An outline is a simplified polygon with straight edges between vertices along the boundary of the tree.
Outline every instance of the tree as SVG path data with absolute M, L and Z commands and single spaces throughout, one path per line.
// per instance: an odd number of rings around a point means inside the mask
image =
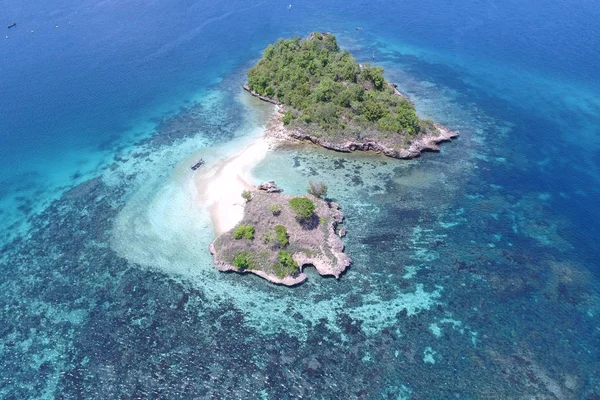
M 296 197 L 289 201 L 290 206 L 295 213 L 297 218 L 301 220 L 309 219 L 313 215 L 315 210 L 315 206 L 313 202 L 309 199 L 305 197 Z
M 293 119 L 293 115 L 290 111 L 286 112 L 282 118 L 282 123 L 283 121 L 284 125 L 288 125 L 292 120 Z
M 309 181 L 309 186 L 307 190 L 308 193 L 318 198 L 322 198 L 326 196 L 327 195 L 328 187 L 323 182 L 319 181 L 314 182 L 310 180 Z
M 293 275 L 298 272 L 299 268 L 298 264 L 294 261 L 291 254 L 287 251 L 282 250 L 278 254 L 278 258 L 273 267 L 276 274 L 280 279 L 284 278 L 284 277 Z
M 376 121 L 385 116 L 388 111 L 384 105 L 374 99 L 368 99 L 363 102 L 361 109 L 361 113 L 370 121 Z
M 277 240 L 282 248 L 288 245 L 289 244 L 289 240 L 287 230 L 284 225 L 276 225 L 274 228 L 276 235 Z
M 331 100 L 335 94 L 335 83 L 331 78 L 327 77 L 322 79 L 320 83 L 317 86 L 315 90 L 314 95 L 317 101 L 323 102 L 327 102 Z
M 388 115 L 379 119 L 378 124 L 378 129 L 385 132 L 393 132 L 398 133 L 402 131 L 402 127 L 400 123 L 396 117 L 392 115 Z
M 278 216 L 281 212 L 282 209 L 280 205 L 278 204 L 274 204 L 270 206 L 270 210 L 274 216 Z
M 419 120 L 415 113 L 414 106 L 408 101 L 404 100 L 396 109 L 396 117 L 402 128 L 404 130 L 408 133 L 413 135 L 419 132 Z
M 247 202 L 251 200 L 252 198 L 252 193 L 248 190 L 243 190 L 241 195 L 243 199 Z

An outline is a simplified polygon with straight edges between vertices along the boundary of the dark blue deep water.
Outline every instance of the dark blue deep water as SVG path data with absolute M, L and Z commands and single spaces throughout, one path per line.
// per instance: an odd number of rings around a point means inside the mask
M 256 399 L 600 399 L 600 73 L 600 6 L 592 0 L 339 1 L 297 2 L 270 1 L 254 2 L 63 0 L 47 2 L 0 2 L 0 123 L 0 398 L 118 399 Z M 268 109 L 239 90 L 245 73 L 266 45 L 280 37 L 304 36 L 314 30 L 329 31 L 360 60 L 384 65 L 387 77 L 414 100 L 418 113 L 462 132 L 460 138 L 417 160 L 401 161 L 374 156 L 334 154 L 310 147 L 273 150 L 254 172 L 257 180 L 275 179 L 288 193 L 303 192 L 307 179 L 322 179 L 347 214 L 346 250 L 355 263 L 338 281 L 321 278 L 310 270 L 308 282 L 293 289 L 273 286 L 255 277 L 216 273 L 206 248 L 214 237 L 210 219 L 186 203 L 185 182 L 190 179 L 189 162 L 199 156 L 227 156 L 264 125 Z

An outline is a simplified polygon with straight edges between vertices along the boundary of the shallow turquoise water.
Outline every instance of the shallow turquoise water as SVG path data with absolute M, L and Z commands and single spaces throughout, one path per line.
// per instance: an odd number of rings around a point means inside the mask
M 439 2 L 346 4 L 333 1 L 292 5 L 274 3 L 208 5 L 173 2 L 150 5 L 63 1 L 49 6 L 27 3 L 8 8 L 18 25 L 1 44 L 0 196 L 2 223 L 0 302 L 0 398 L 384 398 L 441 399 L 518 398 L 593 399 L 600 395 L 598 249 L 598 128 L 600 124 L 597 67 L 597 10 L 586 2 L 465 3 L 446 5 Z M 323 179 L 347 216 L 345 245 L 355 264 L 339 280 L 325 279 L 310 271 L 307 283 L 292 289 L 273 286 L 256 277 L 217 273 L 206 248 L 215 235 L 208 216 L 193 206 L 188 165 L 199 156 L 215 159 L 234 152 L 261 132 L 270 108 L 244 96 L 239 87 L 245 72 L 266 44 L 281 36 L 302 35 L 314 29 L 330 30 L 361 60 L 373 59 L 386 67 L 386 76 L 414 99 L 419 113 L 461 131 L 460 139 L 444 145 L 442 151 L 409 162 L 362 154 L 344 155 L 302 146 L 273 150 L 254 172 L 256 182 L 273 179 L 288 193 L 303 193 L 308 179 Z

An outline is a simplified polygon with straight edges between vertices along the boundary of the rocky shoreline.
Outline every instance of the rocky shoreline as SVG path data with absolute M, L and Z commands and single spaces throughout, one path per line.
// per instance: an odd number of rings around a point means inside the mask
M 438 131 L 437 135 L 433 134 L 419 135 L 413 140 L 407 148 L 395 149 L 380 141 L 368 138 L 363 141 L 349 140 L 339 143 L 334 143 L 307 133 L 302 130 L 297 128 L 291 129 L 286 128 L 281 121 L 281 116 L 285 111 L 283 105 L 274 99 L 263 96 L 250 89 L 247 84 L 242 85 L 244 90 L 263 101 L 273 104 L 279 107 L 278 111 L 280 115 L 277 119 L 277 123 L 272 125 L 268 130 L 267 135 L 280 140 L 292 140 L 312 143 L 334 151 L 347 153 L 355 151 L 372 151 L 383 154 L 391 158 L 404 159 L 410 159 L 418 157 L 424 152 L 430 151 L 435 152 L 440 151 L 439 143 L 450 141 L 460 135 L 458 131 L 453 131 L 446 127 L 439 124 L 433 124 Z M 394 89 L 394 93 L 410 101 L 407 96 L 398 91 L 395 85 L 389 84 Z

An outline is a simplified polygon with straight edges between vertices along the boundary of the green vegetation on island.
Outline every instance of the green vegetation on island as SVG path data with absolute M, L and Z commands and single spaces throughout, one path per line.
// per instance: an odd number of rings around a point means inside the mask
M 273 282 L 292 285 L 302 282 L 306 277 L 301 268 L 307 264 L 313 264 L 320 274 L 339 276 L 352 261 L 343 252 L 343 245 L 336 231 L 336 225 L 342 222 L 343 214 L 335 203 L 331 203 L 310 194 L 303 196 L 289 196 L 257 190 L 251 192 L 251 200 L 245 203 L 243 220 L 232 230 L 221 235 L 212 243 L 211 248 L 217 268 L 222 271 L 251 272 L 259 275 Z
M 281 279 L 287 276 L 293 275 L 299 271 L 299 266 L 293 259 L 291 254 L 287 251 L 279 251 L 277 259 L 273 266 L 276 276 Z
M 296 197 L 289 200 L 289 204 L 292 209 L 295 213 L 298 220 L 301 221 L 305 220 L 313 216 L 315 209 L 314 202 L 309 199 L 305 197 Z
M 241 194 L 242 198 L 247 202 L 251 200 L 252 198 L 252 193 L 250 191 L 246 190 L 243 190 Z
M 418 119 L 412 103 L 397 92 L 394 86 L 385 81 L 383 68 L 365 63 L 360 65 L 347 50 L 341 51 L 333 34 L 313 32 L 308 38 L 281 39 L 266 48 L 260 61 L 248 71 L 248 87 L 257 94 L 272 99 L 286 107 L 282 122 L 290 128 L 298 128 L 310 135 L 336 143 L 344 139 L 362 140 L 366 138 L 381 139 L 392 148 L 403 147 L 419 134 L 430 133 L 436 134 L 437 130 L 432 121 Z
M 274 228 L 276 236 L 276 238 L 279 244 L 282 248 L 288 245 L 289 243 L 289 239 L 288 235 L 287 230 L 284 225 L 276 225 Z
M 233 233 L 233 237 L 237 240 L 242 239 L 253 240 L 255 231 L 253 226 L 251 225 L 241 225 L 237 226 Z
M 280 214 L 281 210 L 281 206 L 278 204 L 274 204 L 270 206 L 270 209 L 273 215 L 276 216 Z

